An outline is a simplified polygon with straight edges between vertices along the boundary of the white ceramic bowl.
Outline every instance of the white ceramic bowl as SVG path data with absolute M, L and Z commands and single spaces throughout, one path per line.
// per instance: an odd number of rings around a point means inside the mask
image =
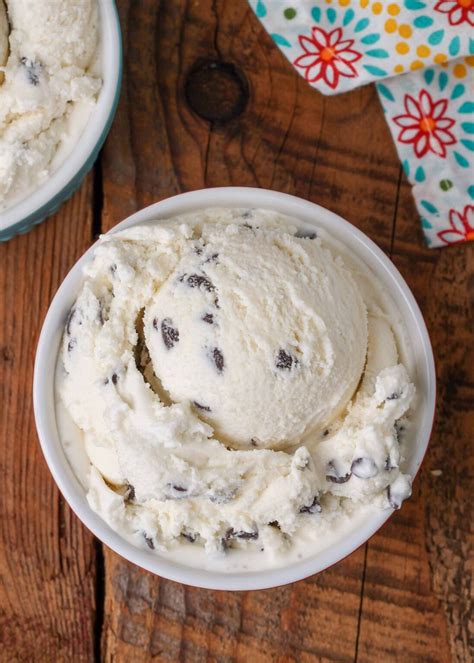
M 106 524 L 88 505 L 85 492 L 69 465 L 62 447 L 55 418 L 54 377 L 59 345 L 68 313 L 76 298 L 82 282 L 82 268 L 92 258 L 93 247 L 85 253 L 68 274 L 53 300 L 45 320 L 38 345 L 34 377 L 34 406 L 37 428 L 44 455 L 57 485 L 73 510 L 86 526 L 105 544 L 130 561 L 161 576 L 187 584 L 206 588 L 234 590 L 263 589 L 296 581 L 321 571 L 342 559 L 361 545 L 380 528 L 391 515 L 392 511 L 375 511 L 359 528 L 340 539 L 328 548 L 301 561 L 282 568 L 273 568 L 266 571 L 230 573 L 206 571 L 182 565 L 150 551 L 141 550 L 126 541 Z M 419 399 L 418 406 L 418 428 L 415 442 L 409 452 L 403 469 L 412 475 L 416 475 L 426 450 L 432 427 L 435 403 L 435 371 L 432 350 L 425 324 L 417 304 L 405 281 L 389 259 L 366 235 L 335 214 L 317 205 L 289 195 L 259 189 L 230 187 L 196 191 L 175 196 L 141 210 L 116 226 L 111 232 L 156 219 L 162 219 L 207 207 L 242 207 L 267 208 L 296 218 L 307 224 L 325 229 L 359 255 L 382 282 L 397 306 L 405 325 L 412 346 Z
M 24 233 L 56 212 L 60 205 L 75 192 L 94 163 L 111 127 L 120 94 L 122 67 L 122 51 L 120 25 L 114 0 L 98 0 L 100 12 L 100 62 L 103 84 L 94 110 L 79 140 L 65 160 L 40 187 L 11 207 L 1 212 L 0 241 L 6 241 L 15 235 Z

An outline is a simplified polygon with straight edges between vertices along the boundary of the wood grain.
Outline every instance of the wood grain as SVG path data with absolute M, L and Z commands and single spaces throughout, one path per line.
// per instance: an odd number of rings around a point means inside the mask
M 214 662 L 311 663 L 316 661 L 464 663 L 473 659 L 472 581 L 473 369 L 473 245 L 438 251 L 425 249 L 414 204 L 373 87 L 326 99 L 310 88 L 294 71 L 263 30 L 244 0 L 119 1 L 125 52 L 124 84 L 118 113 L 94 175 L 54 218 L 27 235 L 0 246 L 0 403 L 0 468 L 4 480 L 1 537 L 0 661 Z M 30 393 L 35 341 L 50 299 L 63 276 L 100 230 L 105 231 L 139 208 L 182 191 L 222 185 L 245 185 L 271 188 L 302 196 L 338 212 L 367 233 L 392 257 L 413 290 L 425 314 L 436 353 L 439 384 L 438 418 L 431 446 L 410 500 L 370 542 L 333 568 L 292 586 L 257 592 L 216 592 L 186 587 L 145 573 L 94 542 L 59 496 L 41 456 L 34 431 Z
M 92 217 L 92 181 L 90 176 L 79 192 L 61 208 L 61 212 L 26 235 L 0 245 L 0 472 L 2 477 L 0 533 L 0 660 L 8 662 L 25 661 L 91 661 L 94 643 L 94 615 L 95 555 L 92 538 L 68 508 L 52 480 L 40 450 L 34 424 L 31 396 L 34 358 L 39 331 L 53 294 L 71 266 L 90 244 Z
M 369 233 L 386 251 L 420 255 L 428 267 L 437 261 L 437 254 L 423 249 L 414 206 L 407 186 L 401 186 L 401 169 L 373 87 L 362 89 L 343 97 L 323 98 L 305 84 L 291 69 L 243 2 L 176 2 L 171 9 L 164 3 L 122 3 L 122 14 L 127 16 L 127 83 L 124 97 L 135 100 L 134 107 L 121 108 L 120 140 L 113 134 L 104 154 L 104 201 L 108 226 L 121 219 L 121 207 L 109 193 L 109 164 L 116 163 L 113 147 L 121 142 L 130 145 L 123 171 L 140 173 L 128 195 L 139 207 L 180 191 L 210 186 L 241 185 L 268 187 L 300 195 L 335 210 Z M 103 646 L 105 660 L 256 660 L 420 660 L 447 661 L 452 655 L 464 661 L 468 649 L 456 649 L 450 639 L 454 626 L 440 595 L 433 592 L 430 551 L 426 550 L 425 498 L 419 493 L 426 483 L 417 482 L 414 500 L 365 548 L 326 573 L 288 588 L 239 595 L 218 593 L 182 587 L 140 571 L 110 554 L 106 554 L 106 615 Z M 250 94 L 244 111 L 230 118 L 219 119 L 219 103 L 226 110 L 231 103 L 216 81 L 201 80 L 202 96 L 193 78 L 193 96 L 188 95 L 189 77 L 211 62 L 231 64 L 245 81 Z M 400 244 L 403 231 L 411 233 L 402 249 Z M 464 596 L 465 609 L 470 597 Z

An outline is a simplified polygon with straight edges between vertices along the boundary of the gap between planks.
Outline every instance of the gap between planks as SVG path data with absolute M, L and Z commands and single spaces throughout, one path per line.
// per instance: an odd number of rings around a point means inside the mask
M 102 649 L 101 645 L 104 622 L 105 600 L 105 562 L 103 549 L 103 545 L 98 538 L 94 538 L 95 564 L 95 586 L 94 590 L 95 598 L 95 612 L 93 626 L 93 651 L 95 663 L 101 663 L 102 659 Z M 100 235 L 102 231 L 102 216 L 104 197 L 103 192 L 102 153 L 100 153 L 93 170 L 92 220 L 91 233 L 91 242 L 94 243 Z

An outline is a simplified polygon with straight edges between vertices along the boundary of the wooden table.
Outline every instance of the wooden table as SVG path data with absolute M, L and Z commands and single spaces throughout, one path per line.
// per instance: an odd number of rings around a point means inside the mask
M 0 660 L 7 662 L 157 661 L 278 663 L 323 661 L 418 662 L 471 661 L 473 656 L 472 587 L 472 525 L 473 337 L 472 332 L 473 244 L 438 250 L 424 249 L 417 213 L 373 86 L 334 98 L 324 98 L 299 78 L 261 27 L 244 0 L 119 1 L 124 36 L 125 72 L 121 104 L 101 158 L 76 195 L 52 218 L 29 233 L 0 246 L 0 467 L 2 480 Z M 294 585 L 260 592 L 222 593 L 185 587 L 139 570 L 99 544 L 67 507 L 48 472 L 37 441 L 31 401 L 33 362 L 38 335 L 51 298 L 68 270 L 97 235 L 137 209 L 181 191 L 221 185 L 244 185 L 270 188 L 299 195 L 339 213 L 370 235 L 392 258 L 412 288 L 426 316 L 437 359 L 439 394 L 436 426 L 429 451 L 410 500 L 370 542 L 331 569 Z

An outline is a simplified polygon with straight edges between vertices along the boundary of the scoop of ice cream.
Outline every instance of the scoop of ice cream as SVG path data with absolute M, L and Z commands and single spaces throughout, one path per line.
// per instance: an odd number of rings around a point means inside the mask
M 0 67 L 5 66 L 8 58 L 9 45 L 8 38 L 9 32 L 9 28 L 6 10 L 3 0 L 0 0 Z M 0 85 L 2 84 L 4 77 L 3 71 L 0 71 Z
M 189 247 L 164 285 L 159 289 L 145 312 L 145 336 L 155 373 L 173 402 L 191 402 L 200 416 L 212 424 L 219 438 L 233 445 L 274 447 L 295 442 L 310 431 L 323 430 L 344 409 L 357 386 L 365 363 L 367 344 L 367 311 L 359 291 L 350 274 L 317 239 L 303 239 L 269 230 L 232 225 L 224 229 L 205 228 L 201 240 Z

